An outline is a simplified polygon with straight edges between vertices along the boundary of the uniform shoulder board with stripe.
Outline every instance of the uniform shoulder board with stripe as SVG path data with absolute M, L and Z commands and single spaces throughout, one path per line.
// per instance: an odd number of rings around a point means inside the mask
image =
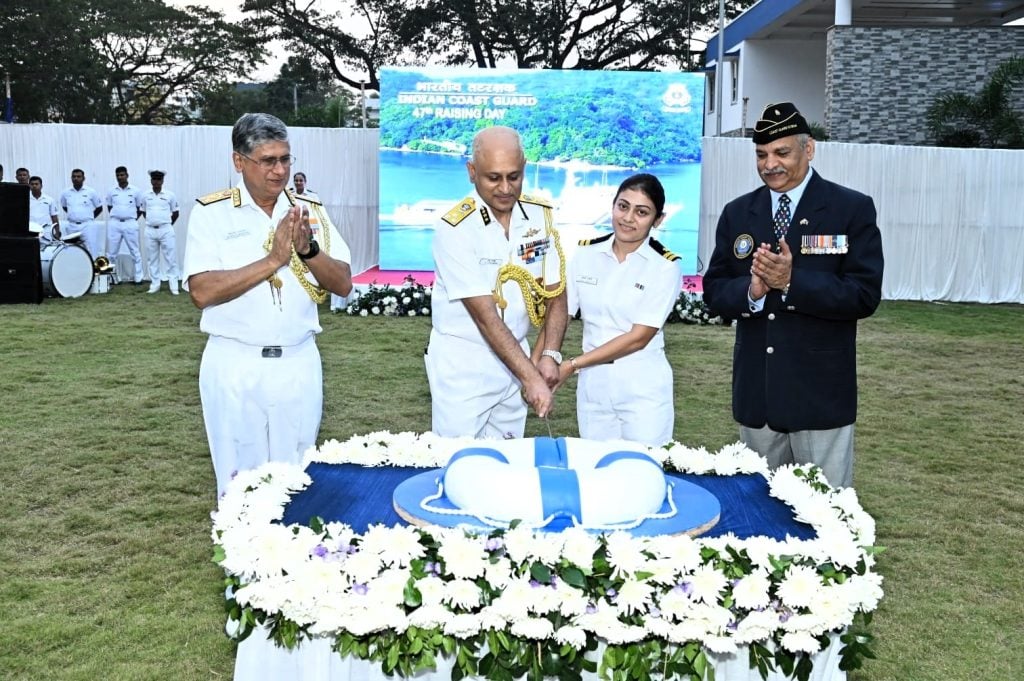
M 476 207 L 475 199 L 471 197 L 466 197 L 460 201 L 441 218 L 452 227 L 456 226 L 473 212 Z
M 521 195 L 519 200 L 526 203 L 542 206 L 548 208 L 553 208 L 552 204 L 548 200 L 544 198 L 530 195 Z
M 598 237 L 587 239 L 582 239 L 578 241 L 578 246 L 585 246 L 598 244 L 606 241 L 613 237 L 613 233 L 609 233 Z
M 234 193 L 238 191 L 237 188 L 229 188 L 202 196 L 196 199 L 197 203 L 206 206 L 233 197 Z M 240 205 L 240 197 L 235 200 L 234 206 Z
M 294 199 L 316 205 L 323 205 L 319 199 L 311 197 L 307 195 L 293 195 Z
M 669 250 L 662 244 L 652 237 L 649 240 L 649 244 L 653 250 L 669 261 L 676 261 L 680 259 L 679 255 Z

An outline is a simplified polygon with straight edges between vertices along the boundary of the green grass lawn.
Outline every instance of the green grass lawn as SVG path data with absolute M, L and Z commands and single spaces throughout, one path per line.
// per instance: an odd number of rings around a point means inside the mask
M 121 285 L 106 295 L 0 307 L 0 658 L 0 679 L 224 679 L 232 676 L 234 644 L 223 635 L 221 572 L 211 561 L 209 513 L 215 504 L 215 484 L 206 444 L 198 393 L 198 365 L 205 338 L 198 330 L 199 314 L 185 296 L 148 295 L 144 286 Z M 877 519 L 886 595 L 873 623 L 878 658 L 850 677 L 852 681 L 1024 680 L 1024 568 L 1018 566 L 1024 539 L 1024 307 L 887 302 L 860 327 L 860 397 L 855 484 L 866 509 Z M 325 371 L 325 409 L 321 440 L 377 430 L 429 430 L 429 397 L 422 360 L 430 320 L 362 318 L 328 314 L 325 307 L 320 345 Z M 729 396 L 732 329 L 673 325 L 665 332 L 676 381 L 676 440 L 713 449 L 737 440 Z M 556 435 L 576 435 L 573 385 L 558 396 L 552 427 Z M 579 348 L 580 324 L 572 323 L 565 348 Z M 544 422 L 529 418 L 527 435 L 548 434 Z

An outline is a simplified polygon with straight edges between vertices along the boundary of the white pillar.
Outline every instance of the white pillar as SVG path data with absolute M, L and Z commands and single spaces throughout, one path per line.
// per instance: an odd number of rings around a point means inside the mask
M 834 24 L 838 26 L 849 26 L 852 22 L 852 0 L 836 0 L 834 20 Z

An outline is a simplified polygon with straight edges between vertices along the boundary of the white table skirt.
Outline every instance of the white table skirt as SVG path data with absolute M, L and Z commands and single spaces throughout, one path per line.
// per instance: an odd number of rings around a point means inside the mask
M 265 630 L 257 629 L 238 646 L 234 673 L 234 681 L 395 681 L 400 677 L 389 677 L 381 671 L 380 663 L 342 657 L 331 650 L 332 641 L 328 639 L 307 640 L 294 650 L 279 647 L 271 640 L 267 640 Z M 743 647 L 737 654 L 725 656 L 708 655 L 714 666 L 716 678 L 725 681 L 761 681 L 760 673 L 749 668 L 747 649 Z M 839 670 L 839 652 L 842 646 L 838 634 L 832 634 L 829 647 L 813 656 L 813 670 L 809 681 L 845 681 L 846 673 Z M 450 681 L 452 662 L 438 657 L 436 670 L 416 675 L 415 679 L 430 681 Z M 778 672 L 768 674 L 768 681 L 787 681 L 787 676 Z M 585 679 L 597 679 L 597 674 L 584 674 Z M 482 677 L 466 677 L 471 681 L 482 681 Z

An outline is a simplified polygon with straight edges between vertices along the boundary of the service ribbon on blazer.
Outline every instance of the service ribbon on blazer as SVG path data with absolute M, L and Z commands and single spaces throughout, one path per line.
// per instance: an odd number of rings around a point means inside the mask
M 848 236 L 845 234 L 829 235 L 801 235 L 800 253 L 808 255 L 817 254 L 846 254 L 848 251 Z

